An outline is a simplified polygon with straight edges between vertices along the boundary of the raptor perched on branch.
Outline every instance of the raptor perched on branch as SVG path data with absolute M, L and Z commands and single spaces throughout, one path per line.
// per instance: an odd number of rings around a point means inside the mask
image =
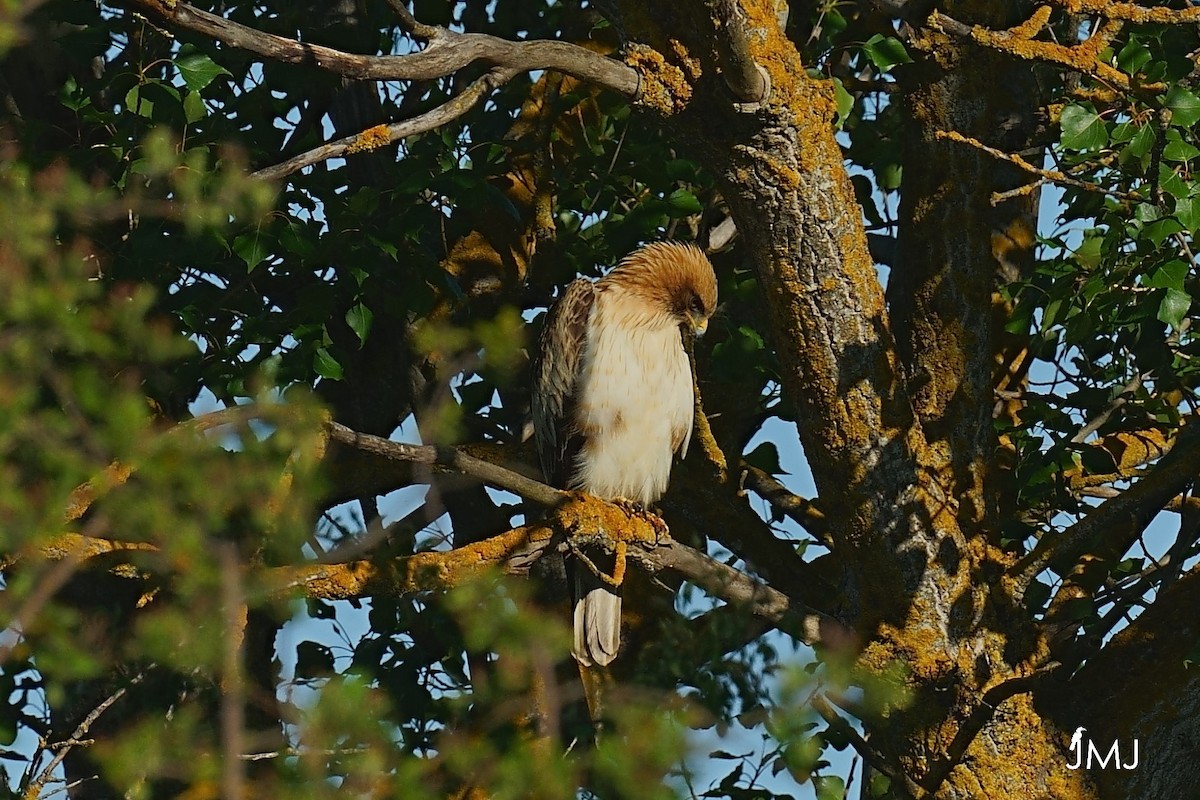
M 712 265 L 698 248 L 683 243 L 652 243 L 627 256 L 616 269 L 596 283 L 581 278 L 570 284 L 548 313 L 534 374 L 532 405 L 538 452 L 547 480 L 555 485 L 644 506 L 656 502 L 667 489 L 674 453 L 686 454 L 693 423 L 693 379 L 682 337 L 703 332 L 716 305 L 717 285 Z M 571 561 L 574 636 L 573 655 L 582 666 L 607 665 L 617 656 L 621 633 L 621 598 L 618 578 L 601 573 L 590 558 Z

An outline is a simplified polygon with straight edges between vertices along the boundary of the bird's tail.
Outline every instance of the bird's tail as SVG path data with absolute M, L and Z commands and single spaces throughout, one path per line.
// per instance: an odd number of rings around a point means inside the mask
M 621 596 L 617 588 L 605 583 L 588 569 L 577 564 L 573 570 L 572 589 L 574 641 L 572 651 L 575 658 L 582 666 L 606 666 L 614 659 L 620 646 L 621 628 Z

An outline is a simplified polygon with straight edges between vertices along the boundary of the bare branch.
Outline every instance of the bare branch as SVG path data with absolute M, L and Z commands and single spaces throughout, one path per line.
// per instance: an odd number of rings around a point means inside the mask
M 428 25 L 418 22 L 406 6 L 403 0 L 386 0 L 400 21 L 401 27 L 416 38 L 427 40 L 435 38 L 440 30 L 439 26 Z
M 144 677 L 144 673 L 139 673 L 130 680 L 128 686 L 122 687 L 108 697 L 92 710 L 76 728 L 67 741 L 55 748 L 58 752 L 32 783 L 27 787 L 22 796 L 26 800 L 34 800 L 39 797 L 42 789 L 73 747 L 86 741 L 84 737 L 98 718 L 110 707 L 126 694 L 129 687 L 140 683 Z
M 134 7 L 161 17 L 172 25 L 210 37 L 229 46 L 248 51 L 264 58 L 288 63 L 310 65 L 349 77 L 371 80 L 425 80 L 447 76 L 476 61 L 506 70 L 522 71 L 553 70 L 611 89 L 633 99 L 638 95 L 639 77 L 630 66 L 570 43 L 546 40 L 515 42 L 483 34 L 457 33 L 441 28 L 432 30 L 427 49 L 416 53 L 384 56 L 352 54 L 259 31 L 175 0 L 127 0 Z
M 407 120 L 373 127 L 354 135 L 330 142 L 275 165 L 252 173 L 252 177 L 267 180 L 278 179 L 324 160 L 380 148 L 404 138 L 438 128 L 464 115 L 492 91 L 513 78 L 519 71 L 511 69 L 493 69 L 477 80 L 457 96 L 428 112 Z
M 467 454 L 460 449 L 442 446 L 405 444 L 358 432 L 336 422 L 330 422 L 327 427 L 332 440 L 356 449 L 397 461 L 423 464 L 472 476 L 499 488 L 508 490 L 540 505 L 553 506 L 568 498 L 568 494 L 518 473 Z

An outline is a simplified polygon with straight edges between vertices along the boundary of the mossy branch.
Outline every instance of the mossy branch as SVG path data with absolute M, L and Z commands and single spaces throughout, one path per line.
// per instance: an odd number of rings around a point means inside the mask
M 272 593 L 296 592 L 308 598 L 332 600 L 409 594 L 453 588 L 488 569 L 499 569 L 510 574 L 523 575 L 548 549 L 566 539 L 614 550 L 623 546 L 629 559 L 651 575 L 669 569 L 721 600 L 741 608 L 810 645 L 843 644 L 852 638 L 844 625 L 822 613 L 794 601 L 780 591 L 701 552 L 666 537 L 646 517 L 630 514 L 619 506 L 588 495 L 555 492 L 562 501 L 543 522 L 518 527 L 485 540 L 448 551 L 426 552 L 392 559 L 360 560 L 337 564 L 309 564 L 265 568 L 260 577 Z M 68 533 L 36 549 L 39 556 L 52 560 L 71 558 L 80 561 L 93 556 L 128 550 L 157 552 L 153 544 L 117 542 Z M 15 558 L 2 566 L 13 566 Z

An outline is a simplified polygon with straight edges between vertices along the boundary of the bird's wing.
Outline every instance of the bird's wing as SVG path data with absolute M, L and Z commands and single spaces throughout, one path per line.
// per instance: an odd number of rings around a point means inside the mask
M 592 282 L 582 278 L 571 283 L 556 302 L 550 307 L 540 339 L 538 356 L 533 373 L 532 414 L 539 459 L 546 479 L 557 487 L 567 487 L 582 438 L 572 422 L 586 342 L 588 324 L 595 300 L 595 288 Z

